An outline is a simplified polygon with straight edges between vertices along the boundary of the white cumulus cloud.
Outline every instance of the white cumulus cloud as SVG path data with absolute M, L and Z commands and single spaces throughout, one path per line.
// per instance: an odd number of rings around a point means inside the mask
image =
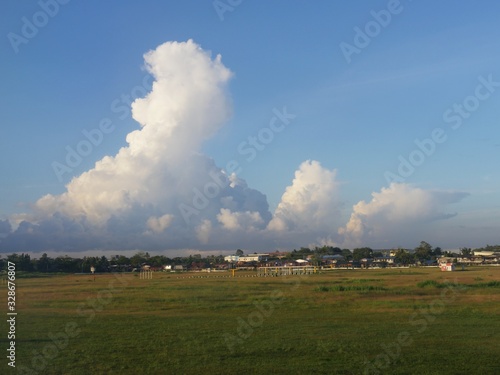
M 206 219 L 196 228 L 196 235 L 201 244 L 206 244 L 209 242 L 212 229 L 212 224 L 210 220 Z
M 73 179 L 67 186 L 67 191 L 59 196 L 48 195 L 40 199 L 35 206 L 39 213 L 50 214 L 57 212 L 73 217 L 82 215 L 92 224 L 103 226 L 114 215 L 121 215 L 139 205 L 155 204 L 162 210 L 174 211 L 171 202 L 181 188 L 196 186 L 195 175 L 207 167 L 207 162 L 202 158 L 194 156 L 202 142 L 214 134 L 228 118 L 230 105 L 224 88 L 232 73 L 222 65 L 220 54 L 214 59 L 191 40 L 184 43 L 169 42 L 159 46 L 156 50 L 148 52 L 145 56 L 146 67 L 155 79 L 152 90 L 145 98 L 137 99 L 132 105 L 133 117 L 141 127 L 127 135 L 128 146 L 121 148 L 116 156 L 108 156 L 97 162 L 94 168 Z
M 83 247 L 125 248 L 151 246 L 164 246 L 193 247 L 208 240 L 213 225 L 224 226 L 217 221 L 222 209 L 228 209 L 242 226 L 247 220 L 248 212 L 267 224 L 271 217 L 265 195 L 247 186 L 246 182 L 234 176 L 228 176 L 207 156 L 201 153 L 201 145 L 216 133 L 228 119 L 232 111 L 227 85 L 233 73 L 223 65 L 220 54 L 214 57 L 191 40 L 184 42 L 167 42 L 144 55 L 145 67 L 154 79 L 151 91 L 143 98 L 139 98 L 132 103 L 132 114 L 139 126 L 125 137 L 127 144 L 113 156 L 107 156 L 96 162 L 93 168 L 75 177 L 67 184 L 65 192 L 59 195 L 46 195 L 33 204 L 33 214 L 23 216 L 28 218 L 9 239 L 9 235 L 1 245 L 25 244 L 27 235 L 37 236 L 37 248 L 66 248 L 67 242 L 78 243 Z
M 165 231 L 165 229 L 169 227 L 173 220 L 174 216 L 170 214 L 166 214 L 160 217 L 153 217 L 155 216 L 150 217 L 147 221 L 147 226 L 152 232 L 157 233 L 161 233 Z
M 248 211 L 244 212 L 233 212 L 229 209 L 225 208 L 222 208 L 217 216 L 218 221 L 222 224 L 225 229 L 234 230 L 242 229 L 247 230 L 256 229 L 260 227 L 264 224 L 264 221 L 258 212 L 252 212 Z
M 339 200 L 339 183 L 336 179 L 337 171 L 324 168 L 318 161 L 311 161 L 309 160 L 302 163 L 297 171 L 291 185 L 287 187 L 277 207 L 273 218 L 267 227 L 271 230 L 278 231 L 332 231 L 338 223 L 340 207 Z
M 339 229 L 339 233 L 344 237 L 344 244 L 352 246 L 366 245 L 372 243 L 382 245 L 387 242 L 393 246 L 397 246 L 396 240 L 405 241 L 405 236 L 418 236 L 422 225 L 437 220 L 449 219 L 457 214 L 444 212 L 449 204 L 458 202 L 468 195 L 467 193 L 451 191 L 427 190 L 403 183 L 393 183 L 388 187 L 382 188 L 380 192 L 373 192 L 371 202 L 361 201 L 354 205 L 352 214 L 347 224 Z

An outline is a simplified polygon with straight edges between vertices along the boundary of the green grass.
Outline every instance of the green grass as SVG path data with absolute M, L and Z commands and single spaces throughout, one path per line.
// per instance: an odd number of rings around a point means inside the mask
M 500 281 L 494 280 L 496 281 L 492 281 L 483 283 L 472 284 L 468 285 L 469 287 L 480 288 L 500 288 Z
M 471 284 L 467 284 L 461 285 L 466 288 L 468 288 L 466 287 L 477 288 L 499 288 L 500 286 L 500 281 L 494 280 L 494 281 L 479 283 Z M 417 283 L 417 286 L 421 288 L 430 287 L 441 288 L 445 288 L 449 286 L 450 284 L 446 282 L 444 283 L 439 283 L 438 281 L 434 280 L 426 280 Z
M 315 290 L 324 292 L 331 291 L 341 292 L 356 291 L 366 292 L 369 291 L 384 291 L 388 289 L 386 288 L 381 286 L 365 285 L 335 285 L 330 287 L 324 286 L 317 287 Z
M 38 374 L 360 374 L 384 358 L 384 347 L 397 352 L 384 369 L 374 368 L 382 374 L 498 374 L 500 367 L 498 356 L 500 322 L 498 318 L 500 269 L 492 267 L 476 267 L 465 273 L 442 273 L 437 268 L 412 270 L 335 270 L 313 275 L 266 278 L 249 277 L 219 278 L 220 274 L 211 274 L 204 278 L 189 278 L 190 274 L 155 274 L 153 280 L 141 280 L 130 273 L 117 280 L 113 275 L 97 275 L 95 282 L 87 275 L 59 275 L 51 277 L 24 278 L 17 280 L 16 365 L 32 368 L 38 364 Z M 66 336 L 65 330 L 73 334 L 59 342 L 61 348 L 52 353 L 54 337 Z M 5 357 L 0 373 L 15 373 L 7 367 Z M 6 334 L 0 337 L 1 346 L 8 349 Z M 394 344 L 406 334 L 406 345 Z M 1 330 L 8 332 L 5 318 Z M 39 357 L 45 351 L 49 358 Z M 236 273 L 240 276 L 253 274 Z

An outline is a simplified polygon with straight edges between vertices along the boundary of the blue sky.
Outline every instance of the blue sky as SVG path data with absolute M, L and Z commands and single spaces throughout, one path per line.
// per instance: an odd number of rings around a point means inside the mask
M 66 250 L 51 233 L 43 233 L 43 220 L 61 210 L 44 211 L 35 203 L 48 193 L 55 197 L 65 193 L 72 178 L 92 169 L 102 157 L 116 155 L 121 147 L 127 146 L 126 135 L 140 127 L 129 113 L 126 96 L 142 96 L 152 88 L 142 83 L 147 74 L 143 55 L 166 42 L 185 42 L 190 39 L 213 57 L 222 55 L 222 64 L 234 74 L 225 88 L 232 114 L 209 136 L 205 138 L 196 152 L 213 159 L 216 166 L 223 169 L 233 159 L 242 168 L 237 177 L 265 196 L 269 206 L 230 212 L 232 219 L 258 211 L 263 218 L 258 229 L 265 240 L 252 244 L 256 227 L 237 226 L 241 233 L 230 228 L 219 210 L 205 217 L 214 233 L 201 242 L 180 239 L 192 237 L 188 229 L 181 235 L 169 223 L 151 249 L 161 250 L 160 241 L 176 236 L 175 245 L 165 245 L 165 250 L 192 249 L 210 250 L 287 248 L 326 243 L 349 247 L 363 244 L 371 247 L 416 246 L 421 239 L 443 248 L 476 247 L 497 242 L 500 219 L 500 181 L 497 164 L 500 149 L 499 126 L 500 78 L 500 32 L 497 17 L 500 6 L 496 2 L 408 1 L 334 2 L 272 1 L 206 1 L 54 1 L 3 2 L 0 6 L 2 99 L 0 151 L 1 155 L 0 220 L 9 221 L 11 229 L 0 235 L 2 251 L 13 249 L 28 251 L 28 242 L 10 240 L 22 220 L 34 225 L 38 235 L 51 237 L 35 250 Z M 74 149 L 85 138 L 82 132 L 98 128 L 103 119 L 111 119 L 113 129 L 73 168 L 58 179 L 52 163 L 64 163 L 68 146 Z M 241 143 L 256 135 L 283 109 L 296 116 L 249 162 L 241 152 Z M 329 207 L 331 212 L 320 217 L 331 226 L 305 229 L 296 215 L 314 218 L 318 207 Z M 416 162 L 411 172 L 390 189 L 387 172 L 397 175 L 402 158 L 408 161 L 413 152 Z M 424 157 L 414 140 L 430 139 L 437 128 L 442 130 L 440 139 Z M 308 160 L 320 162 L 320 170 L 309 164 L 303 170 L 317 190 L 307 188 L 307 181 L 292 183 L 303 162 Z M 75 245 L 74 249 L 121 247 L 119 239 Z M 425 193 L 420 207 L 409 207 L 402 201 L 419 189 Z M 456 130 L 455 104 L 469 107 Z M 41 24 L 34 36 L 25 35 L 26 21 Z M 374 35 L 363 45 L 356 41 L 357 30 Z M 333 178 L 329 190 L 321 191 L 325 175 Z M 357 51 L 346 58 L 341 46 L 347 44 Z M 108 225 L 104 231 L 107 239 L 120 236 Z M 79 220 L 79 213 L 64 212 L 66 220 Z M 269 232 L 271 216 L 282 220 Z M 177 213 L 157 210 L 154 218 Z M 319 202 L 317 196 L 332 196 L 332 201 Z M 386 196 L 396 201 L 377 206 Z M 409 216 L 394 215 L 393 207 Z M 291 192 L 285 201 L 283 197 L 288 186 Z M 336 170 L 334 178 L 325 172 Z M 374 200 L 373 193 L 383 194 Z M 306 194 L 313 195 L 298 202 Z

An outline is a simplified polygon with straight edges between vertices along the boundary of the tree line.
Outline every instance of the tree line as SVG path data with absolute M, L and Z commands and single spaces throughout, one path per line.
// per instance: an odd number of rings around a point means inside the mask
M 6 270 L 8 262 L 16 263 L 16 271 L 49 273 L 56 272 L 70 273 L 89 272 L 92 266 L 95 268 L 95 272 L 128 271 L 138 268 L 145 264 L 155 267 L 160 267 L 168 264 L 173 265 L 177 265 L 205 267 L 224 262 L 224 256 L 214 256 L 212 255 L 202 258 L 200 254 L 191 255 L 186 257 L 177 257 L 171 258 L 161 255 L 156 255 L 152 256 L 147 252 L 140 251 L 131 257 L 120 255 L 115 255 L 108 258 L 105 256 L 86 256 L 82 258 L 74 258 L 67 255 L 55 257 L 50 257 L 45 253 L 39 258 L 33 258 L 27 253 L 6 255 L 6 258 L 0 257 L 0 270 Z
M 182 265 L 188 268 L 207 268 L 224 263 L 224 255 L 211 255 L 203 257 L 199 254 L 170 258 L 163 255 L 156 255 L 152 256 L 147 252 L 139 251 L 131 257 L 120 255 L 114 255 L 108 258 L 104 256 L 86 256 L 82 258 L 74 258 L 67 255 L 52 258 L 45 253 L 39 258 L 32 258 L 28 253 L 6 255 L 6 259 L 0 256 L 0 270 L 6 270 L 8 261 L 16 264 L 16 270 L 21 271 L 48 273 L 53 272 L 76 273 L 90 272 L 91 267 L 94 267 L 96 272 L 127 271 L 140 268 L 144 263 L 154 267 L 160 267 L 164 265 Z M 281 253 L 280 259 L 287 260 L 293 260 L 309 258 L 314 264 L 320 264 L 324 255 L 341 255 L 345 261 L 359 262 L 363 259 L 372 259 L 384 257 L 383 253 L 367 247 L 354 248 L 353 250 L 329 246 L 310 248 L 304 247 L 285 253 Z M 458 254 L 444 251 L 439 247 L 434 247 L 422 240 L 419 245 L 411 251 L 401 248 L 395 250 L 394 259 L 396 263 L 405 265 L 430 261 L 442 256 L 454 257 Z M 500 245 L 486 245 L 485 247 L 476 249 L 474 251 L 500 251 Z M 464 247 L 460 249 L 460 255 L 469 257 L 473 253 L 473 249 Z M 235 255 L 243 255 L 243 250 L 237 249 Z

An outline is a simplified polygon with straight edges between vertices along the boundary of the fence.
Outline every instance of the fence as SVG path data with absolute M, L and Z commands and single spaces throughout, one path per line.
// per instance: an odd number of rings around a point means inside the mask
M 141 270 L 140 273 L 140 279 L 152 279 L 153 273 L 153 271 L 149 270 Z
M 312 274 L 317 272 L 317 267 L 311 266 L 282 266 L 278 267 L 257 267 L 257 275 L 265 277 L 268 276 L 276 276 L 295 275 L 299 275 Z

